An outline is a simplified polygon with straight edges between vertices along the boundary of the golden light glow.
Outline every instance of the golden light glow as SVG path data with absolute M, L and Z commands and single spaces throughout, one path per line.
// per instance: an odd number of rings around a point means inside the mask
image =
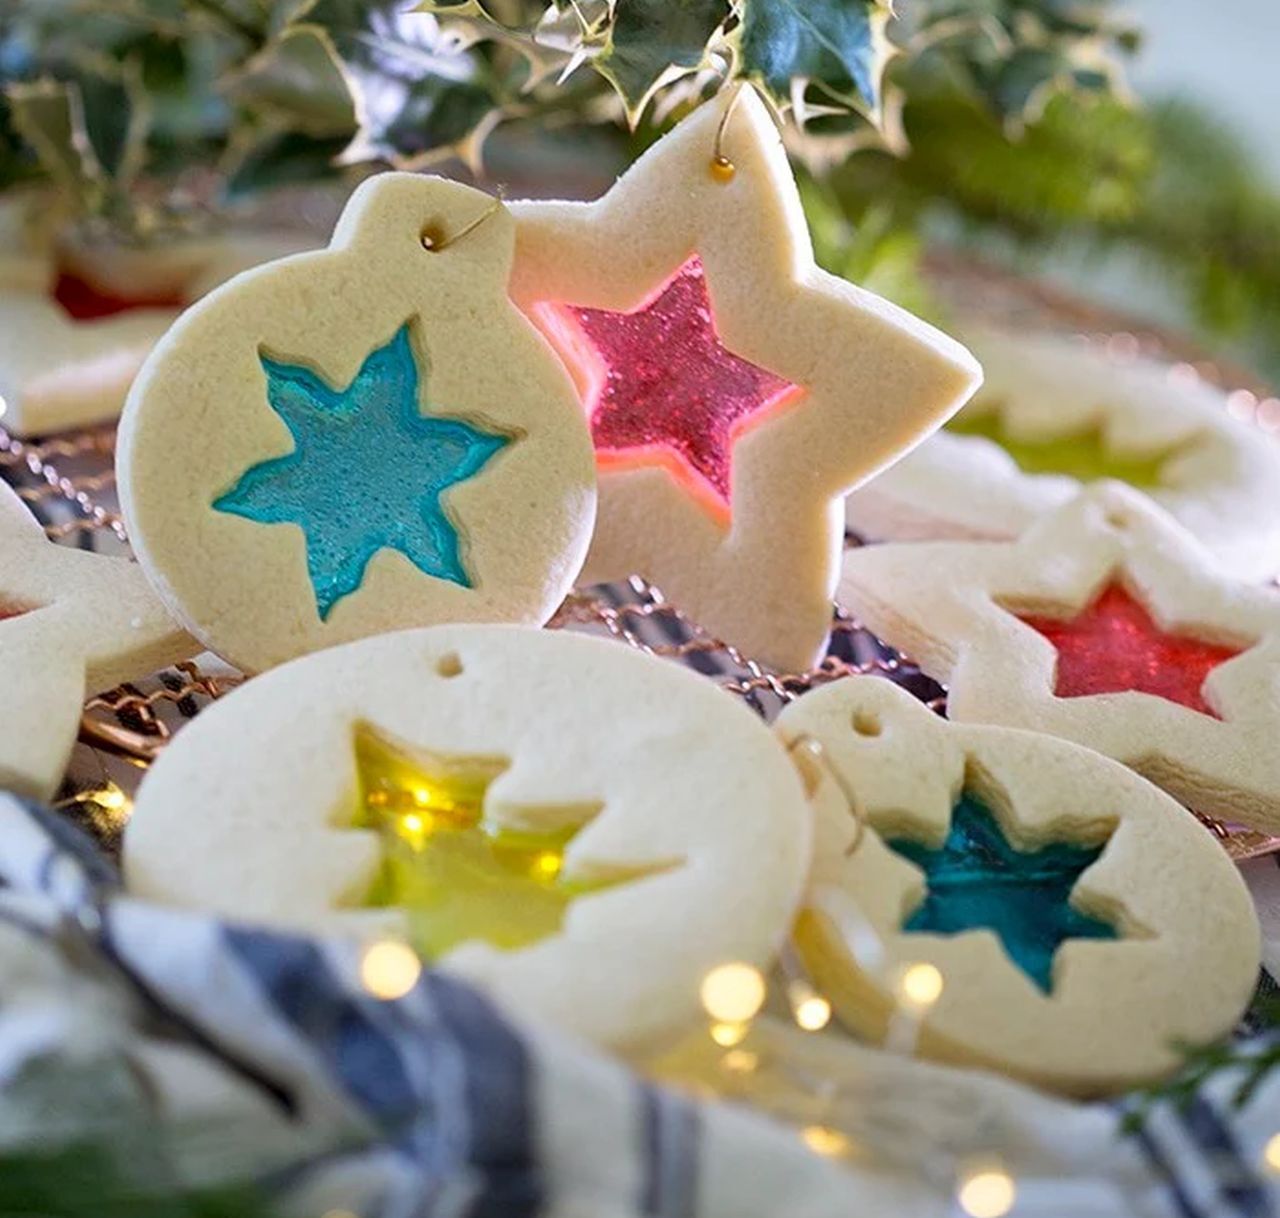
M 813 1125 L 803 1128 L 801 1135 L 803 1140 L 809 1149 L 820 1155 L 831 1157 L 843 1156 L 849 1153 L 851 1146 L 849 1139 L 840 1131 L 824 1125 Z
M 1016 1196 L 1016 1188 L 1013 1180 L 1004 1170 L 997 1168 L 986 1168 L 974 1172 L 963 1179 L 957 1191 L 957 1199 L 962 1210 L 972 1218 L 1003 1218 L 1013 1207 Z
M 944 982 L 941 972 L 931 963 L 922 962 L 907 966 L 902 972 L 898 982 L 897 994 L 900 1004 L 919 1013 L 933 1006 L 941 996 L 944 988 Z
M 416 813 L 412 813 L 405 815 L 402 819 L 401 824 L 404 830 L 411 834 L 419 834 L 423 831 L 425 824 L 422 816 Z
M 406 944 L 392 939 L 371 944 L 364 952 L 360 966 L 361 983 L 373 996 L 388 1001 L 398 999 L 411 991 L 417 983 L 422 971 L 422 965 L 416 953 Z
M 722 1047 L 730 1048 L 739 1044 L 744 1040 L 749 1030 L 748 1023 L 735 1023 L 719 1022 L 713 1024 L 710 1031 L 711 1036 L 714 1042 Z
M 788 995 L 796 1024 L 804 1031 L 819 1031 L 828 1025 L 832 1016 L 832 1009 L 829 1001 L 815 991 L 813 987 L 803 980 L 797 980 L 792 982 L 788 988 Z
M 1267 1169 L 1276 1174 L 1280 1174 L 1280 1132 L 1270 1137 L 1263 1150 L 1263 1161 Z
M 748 1050 L 740 1049 L 735 1049 L 725 1054 L 721 1064 L 726 1071 L 737 1074 L 748 1074 L 754 1072 L 758 1065 L 759 1059 L 757 1054 Z
M 533 863 L 533 869 L 537 875 L 545 879 L 553 879 L 559 876 L 563 863 L 562 855 L 553 851 L 544 851 L 535 856 Z
M 107 811 L 116 812 L 122 811 L 129 807 L 130 801 L 125 792 L 113 781 L 109 781 L 104 787 L 93 792 L 92 797 L 94 801 Z
M 712 1019 L 720 1023 L 747 1023 L 758 1013 L 766 996 L 765 980 L 759 970 L 749 964 L 731 963 L 718 966 L 707 973 L 703 980 L 700 993 L 703 1006 Z

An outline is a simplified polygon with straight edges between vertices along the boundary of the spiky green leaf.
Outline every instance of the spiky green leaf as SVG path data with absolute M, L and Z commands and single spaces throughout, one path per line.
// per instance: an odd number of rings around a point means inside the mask
M 350 137 L 357 128 L 356 106 L 333 41 L 321 27 L 306 25 L 287 30 L 282 36 L 272 41 L 225 84 L 227 95 L 237 103 L 287 118 L 289 125 L 314 138 L 345 134 Z
M 725 0 L 618 0 L 614 12 L 614 21 L 604 48 L 591 65 L 616 88 L 634 122 L 660 84 L 697 70 L 706 62 L 708 42 L 730 14 Z
M 817 84 L 827 96 L 875 113 L 880 107 L 880 85 L 887 49 L 883 34 L 889 8 L 879 0 L 744 0 L 741 40 L 742 72 L 758 83 L 781 106 L 792 101 L 794 82 Z

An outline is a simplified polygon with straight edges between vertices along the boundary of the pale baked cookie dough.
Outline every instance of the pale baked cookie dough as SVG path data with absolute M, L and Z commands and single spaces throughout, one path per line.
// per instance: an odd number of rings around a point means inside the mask
M 1078 742 L 1128 765 L 1203 815 L 1275 833 L 1280 825 L 1280 590 L 1226 576 L 1196 539 L 1148 498 L 1118 483 L 1099 483 L 1033 525 L 1017 542 L 945 542 L 873 545 L 847 553 L 840 599 L 877 635 L 915 660 L 926 674 L 949 686 L 948 713 L 953 720 L 1030 728 Z
M 392 629 L 454 621 L 545 622 L 574 582 L 589 542 L 596 506 L 591 442 L 566 373 L 545 342 L 506 297 L 515 227 L 504 207 L 479 191 L 441 179 L 390 173 L 370 179 L 354 192 L 327 250 L 288 259 L 239 277 L 189 310 L 158 346 L 135 383 L 122 421 L 117 452 L 123 511 L 135 550 L 167 605 L 212 649 L 248 671 L 260 670 L 313 649 Z M 426 229 L 444 244 L 424 249 Z
M 144 306 L 107 316 L 82 319 L 73 318 L 54 297 L 59 266 L 105 296 L 128 300 L 196 300 L 242 270 L 304 249 L 308 243 L 283 234 L 231 233 L 140 248 L 59 243 L 54 226 L 39 213 L 51 213 L 48 199 L 22 194 L 0 209 L 0 423 L 9 433 L 24 436 L 49 433 L 109 421 L 119 415 L 131 382 L 150 350 L 180 313 L 179 306 Z
M 408 934 L 440 964 L 479 983 L 513 1008 L 615 1047 L 645 1042 L 697 1017 L 701 978 L 730 960 L 766 966 L 789 928 L 809 864 L 810 822 L 799 775 L 766 727 L 711 682 L 608 641 L 562 633 L 496 626 L 449 626 L 382 636 L 312 655 L 250 682 L 206 711 L 168 747 L 142 784 L 125 842 L 126 885 L 140 896 L 300 930 Z M 492 913 L 513 880 L 486 889 L 488 905 L 456 887 L 446 829 L 458 816 L 450 800 L 478 801 L 494 848 L 535 851 L 511 864 L 524 875 L 508 920 Z M 424 900 L 457 891 L 459 906 L 424 911 L 396 898 L 420 881 Z M 390 749 L 406 767 L 392 787 L 423 791 L 416 801 L 383 784 Z M 434 872 L 418 882 L 393 852 L 405 848 Z M 475 926 L 487 927 L 486 942 L 471 937 Z M 506 951 L 491 944 L 514 933 Z M 450 781 L 474 784 L 465 796 Z M 545 902 L 568 897 L 548 913 Z
M 960 345 L 900 309 L 816 267 L 800 200 L 777 129 L 759 97 L 731 90 L 697 110 L 637 161 L 605 196 L 594 203 L 530 202 L 513 204 L 519 231 L 512 295 L 553 340 L 573 372 L 596 442 L 600 474 L 600 516 L 585 573 L 589 581 L 644 575 L 696 622 L 749 655 L 789 670 L 813 664 L 828 634 L 842 537 L 841 497 L 901 455 L 956 410 L 981 380 L 976 362 Z M 732 174 L 712 173 L 718 131 Z
M 986 371 L 983 389 L 946 428 L 847 498 L 845 519 L 855 532 L 876 540 L 1001 539 L 1016 537 L 1038 517 L 1070 500 L 1085 484 L 1107 476 L 1146 492 L 1216 552 L 1223 564 L 1242 579 L 1270 579 L 1280 572 L 1280 444 L 1227 412 L 1227 396 L 1185 367 L 1172 368 L 1148 359 L 1112 353 L 1077 339 L 982 329 L 964 332 Z
M 195 653 L 199 646 L 173 621 L 151 591 L 142 570 L 130 561 L 54 544 L 9 485 L 0 482 L 0 668 L 4 673 L 8 714 L 0 742 L 0 788 L 46 800 L 56 792 L 75 742 L 85 696 L 143 676 Z
M 1259 968 L 1260 934 L 1249 892 L 1235 867 L 1210 833 L 1166 795 L 1128 770 L 1088 750 L 1050 737 L 1006 728 L 948 724 L 887 680 L 855 676 L 805 695 L 783 711 L 776 730 L 796 753 L 806 750 L 816 816 L 815 863 L 794 939 L 805 966 L 844 1024 L 876 1044 L 906 1034 L 920 1054 L 952 1063 L 990 1067 L 1041 1086 L 1084 1096 L 1114 1092 L 1156 1080 L 1181 1065 L 1186 1045 L 1206 1044 L 1228 1033 L 1251 999 Z

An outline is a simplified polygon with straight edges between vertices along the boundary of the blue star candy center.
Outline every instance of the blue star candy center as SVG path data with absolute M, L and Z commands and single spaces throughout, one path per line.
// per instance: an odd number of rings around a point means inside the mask
M 212 501 L 214 509 L 262 524 L 295 524 L 305 535 L 308 572 L 321 619 L 326 619 L 336 603 L 359 588 L 371 558 L 381 549 L 396 550 L 427 575 L 467 587 L 474 585 L 464 559 L 459 527 L 441 499 L 448 488 L 474 477 L 512 437 L 483 430 L 460 418 L 421 414 L 419 363 L 407 322 L 387 344 L 372 351 L 346 389 L 335 389 L 310 368 L 261 354 L 269 404 L 287 425 L 295 444 L 292 453 L 251 465 L 232 488 Z
M 1045 994 L 1052 992 L 1054 955 L 1066 940 L 1076 938 L 1116 940 L 1115 926 L 1073 908 L 1069 898 L 1082 873 L 1100 857 L 1107 843 L 1094 846 L 1057 842 L 1030 851 L 1017 850 L 1009 841 L 991 809 L 967 791 L 954 807 L 948 835 L 937 850 L 909 838 L 889 839 L 887 846 L 922 869 L 928 887 L 923 900 L 903 924 L 904 931 L 948 935 L 983 929 L 994 931 L 1012 962 Z

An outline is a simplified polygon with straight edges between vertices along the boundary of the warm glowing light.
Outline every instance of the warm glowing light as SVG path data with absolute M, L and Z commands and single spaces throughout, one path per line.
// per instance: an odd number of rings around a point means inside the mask
M 558 876 L 562 868 L 563 862 L 561 855 L 552 851 L 544 851 L 536 856 L 533 862 L 533 870 L 541 877 L 547 879 L 553 879 Z
M 745 1023 L 755 1016 L 763 1004 L 766 993 L 765 981 L 759 970 L 749 964 L 731 963 L 716 967 L 706 975 L 701 986 L 701 1000 L 708 1014 L 715 1020 L 722 1023 Z
M 1013 1207 L 1016 1196 L 1016 1188 L 1013 1180 L 1004 1170 L 996 1168 L 986 1168 L 972 1173 L 963 1179 L 957 1191 L 957 1199 L 963 1211 L 972 1218 L 1003 1218 Z
M 725 1055 L 722 1061 L 723 1068 L 730 1073 L 739 1074 L 748 1074 L 754 1072 L 758 1065 L 759 1059 L 757 1054 L 748 1050 L 735 1049 Z
M 710 1032 L 713 1041 L 722 1047 L 729 1048 L 740 1044 L 745 1038 L 749 1030 L 747 1023 L 735 1023 L 719 1022 L 712 1025 Z
M 832 1009 L 829 1001 L 817 993 L 807 982 L 796 980 L 788 988 L 788 994 L 796 1024 L 805 1031 L 819 1031 L 827 1026 L 832 1016 Z
M 402 826 L 408 833 L 413 834 L 421 833 L 424 828 L 425 823 L 421 815 L 415 813 L 411 813 L 404 816 L 402 820 Z
M 803 1129 L 801 1135 L 806 1145 L 817 1154 L 832 1157 L 844 1156 L 849 1152 L 851 1144 L 848 1138 L 841 1132 L 828 1126 L 812 1125 Z
M 900 977 L 897 988 L 899 1002 L 904 1006 L 920 1011 L 926 1010 L 937 1002 L 943 992 L 944 984 L 941 972 L 934 965 L 925 962 L 910 965 L 904 969 Z
M 113 782 L 109 782 L 106 786 L 94 792 L 91 797 L 99 806 L 108 811 L 117 812 L 122 811 L 128 807 L 130 803 L 129 798 L 123 790 Z
M 360 973 L 362 984 L 374 997 L 389 1001 L 401 998 L 412 990 L 421 976 L 422 966 L 417 954 L 406 944 L 391 939 L 370 945 L 365 951 L 361 960 Z
M 1270 1137 L 1263 1150 L 1263 1161 L 1267 1169 L 1276 1174 L 1280 1174 L 1280 1132 Z

